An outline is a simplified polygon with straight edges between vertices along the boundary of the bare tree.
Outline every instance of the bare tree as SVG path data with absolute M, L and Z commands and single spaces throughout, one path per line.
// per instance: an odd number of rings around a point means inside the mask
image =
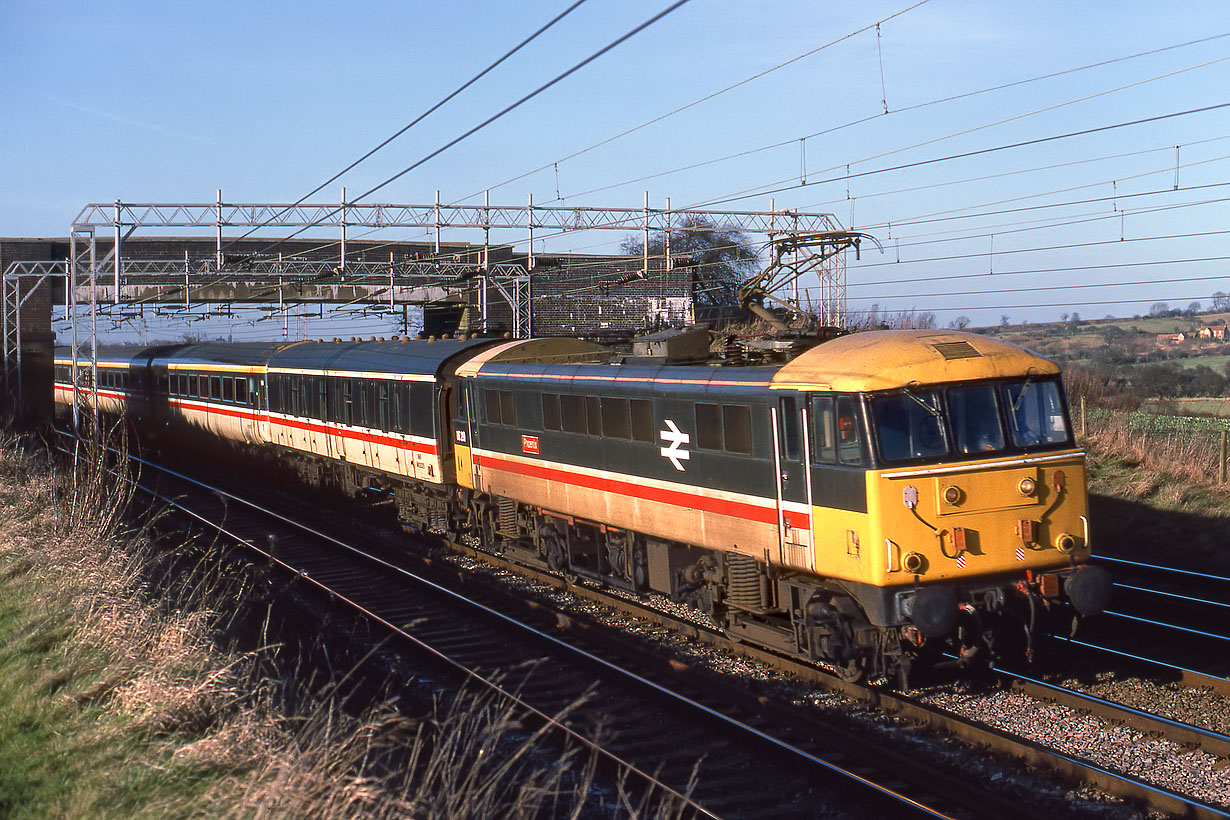
M 735 306 L 739 304 L 738 293 L 739 286 L 760 268 L 759 254 L 744 233 L 719 229 L 701 215 L 688 215 L 679 226 L 670 231 L 670 252 L 672 256 L 683 255 L 690 256 L 694 267 L 693 292 L 698 306 Z M 625 238 L 621 244 L 621 252 L 631 255 L 642 255 L 645 250 L 643 236 L 633 235 Z M 666 234 L 658 231 L 649 236 L 649 255 L 662 257 L 666 248 Z

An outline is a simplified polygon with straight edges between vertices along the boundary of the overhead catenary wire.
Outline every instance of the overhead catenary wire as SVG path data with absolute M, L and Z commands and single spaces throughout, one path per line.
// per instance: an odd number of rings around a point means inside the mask
M 934 157 L 896 165 L 856 172 L 851 171 L 817 180 L 784 185 L 769 189 L 746 189 L 733 195 L 710 199 L 688 207 L 708 207 L 834 182 L 841 182 L 963 159 L 1101 133 L 1122 128 L 1132 127 L 1187 116 L 1215 111 L 1230 107 L 1230 102 L 1225 102 L 1101 126 L 1067 132 L 1021 141 Z M 962 136 L 975 129 L 958 132 Z
M 348 204 L 356 203 L 388 185 L 486 127 L 560 82 L 659 21 L 690 1 L 677 0 L 669 6 L 555 77 L 452 140 L 423 157 L 416 162 L 351 200 Z M 257 252 L 257 255 L 269 253 L 284 243 L 341 212 L 342 208 L 338 207 L 325 213 L 316 220 Z M 222 276 L 212 284 L 218 284 L 226 279 Z
M 1204 43 L 1221 38 L 1230 37 L 1230 33 L 1222 33 L 1205 38 L 1172 45 L 1046 74 L 897 108 L 887 114 L 880 112 L 800 136 L 651 174 L 625 180 L 571 194 L 571 198 L 585 196 L 632 184 L 637 184 L 671 175 L 776 149 L 835 133 L 888 116 L 894 116 L 909 112 L 1075 73 Z M 543 169 L 539 168 L 500 184 L 520 179 Z M 835 168 L 830 168 L 813 172 L 822 173 Z M 565 157 L 557 161 L 563 161 L 571 157 Z M 910 150 L 904 147 L 898 151 Z
M 515 110 L 659 21 L 691 0 L 676 0 L 672 4 L 574 65 L 466 131 L 432 151 L 410 165 L 354 198 L 350 201 L 355 204 L 382 189 Z M 290 239 L 308 229 L 311 225 L 301 228 L 284 239 Z M 341 211 L 340 207 L 319 219 L 327 219 Z
M 461 85 L 417 116 L 413 120 L 294 202 L 278 213 L 266 220 L 265 224 L 255 226 L 241 236 L 231 240 L 222 250 L 232 247 L 237 242 L 250 236 L 257 231 L 304 202 L 311 196 L 320 191 L 346 174 L 414 127 L 480 80 L 567 16 L 587 0 L 575 0 L 568 7 Z
M 879 30 L 879 26 L 923 5 L 930 0 L 922 0 L 877 21 L 843 35 L 778 64 L 744 78 L 736 82 L 586 147 L 573 152 L 534 169 L 502 181 L 483 190 L 488 191 L 495 190 L 528 177 L 595 150 L 716 98 L 848 40 L 872 29 Z M 463 202 L 484 193 L 479 190 L 456 201 Z

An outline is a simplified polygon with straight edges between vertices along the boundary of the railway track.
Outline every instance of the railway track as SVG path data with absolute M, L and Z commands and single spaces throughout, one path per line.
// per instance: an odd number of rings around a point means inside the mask
M 826 808 L 848 816 L 1037 816 L 1038 806 L 1023 807 L 1018 800 L 834 723 L 730 683 L 706 671 L 645 652 L 643 643 L 627 640 L 589 622 L 504 593 L 440 561 L 425 558 L 414 573 L 405 567 L 415 556 L 354 549 L 322 522 L 312 529 L 291 521 L 309 515 L 303 507 L 286 516 L 179 476 L 171 487 L 146 488 L 203 522 L 224 518 L 227 533 L 294 575 L 382 625 L 412 649 L 453 670 L 457 678 L 500 687 L 505 696 L 517 699 L 534 719 L 601 755 L 611 767 L 634 772 L 645 788 L 675 795 L 701 817 L 813 816 Z M 726 644 L 725 649 L 769 663 L 916 722 L 924 723 L 1170 813 L 1198 817 L 1230 817 L 1214 808 L 924 706 L 910 698 L 881 690 L 858 689 L 814 669 L 747 647 Z M 668 623 L 672 617 L 574 585 L 570 591 L 647 619 Z M 729 643 L 718 632 L 676 622 L 671 627 L 718 646 Z M 499 558 L 468 547 L 472 556 L 499 566 Z M 561 580 L 543 575 L 541 582 L 560 587 Z M 1131 719 L 1146 724 L 1151 716 L 1141 713 Z M 464 598 L 449 590 L 464 584 Z M 271 542 L 266 536 L 275 525 L 279 533 Z M 698 763 L 697 748 L 708 752 Z M 1225 741 L 1204 737 L 1201 744 Z
M 1078 663 L 1082 656 L 1096 655 L 1102 665 L 1109 661 L 1135 673 L 1173 680 L 1185 686 L 1204 687 L 1230 698 L 1230 634 L 1225 627 L 1230 621 L 1230 578 L 1178 568 L 1102 556 L 1097 559 L 1115 573 L 1114 597 L 1103 618 L 1090 622 L 1077 639 L 1052 635 L 1051 640 L 1070 648 L 1064 657 Z

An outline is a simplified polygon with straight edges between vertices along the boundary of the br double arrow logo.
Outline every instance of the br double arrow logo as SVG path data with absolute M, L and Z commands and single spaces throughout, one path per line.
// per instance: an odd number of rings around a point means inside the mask
M 664 442 L 668 442 L 670 446 L 661 448 L 661 455 L 671 461 L 677 471 L 681 471 L 685 469 L 681 461 L 690 460 L 690 451 L 681 449 L 681 446 L 690 443 L 690 434 L 681 431 L 671 419 L 665 419 L 665 424 L 669 429 L 660 431 L 660 437 Z

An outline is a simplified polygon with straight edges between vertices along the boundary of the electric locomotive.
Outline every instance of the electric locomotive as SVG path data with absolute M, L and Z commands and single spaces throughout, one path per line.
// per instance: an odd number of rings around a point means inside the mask
M 191 345 L 149 355 L 144 380 L 150 415 L 161 425 L 182 424 L 274 454 L 309 481 L 349 493 L 388 492 L 408 526 L 470 536 L 514 561 L 634 592 L 658 592 L 696 607 L 741 640 L 835 665 L 846 676 L 906 674 L 914 660 L 949 650 L 965 661 L 1024 649 L 1042 623 L 1100 612 L 1111 587 L 1105 571 L 1087 565 L 1090 545 L 1083 451 L 1075 445 L 1058 367 L 1046 358 L 992 338 L 949 331 L 878 331 L 845 336 L 819 345 L 781 366 L 682 365 L 620 356 L 598 345 L 570 339 L 305 342 L 279 346 Z

